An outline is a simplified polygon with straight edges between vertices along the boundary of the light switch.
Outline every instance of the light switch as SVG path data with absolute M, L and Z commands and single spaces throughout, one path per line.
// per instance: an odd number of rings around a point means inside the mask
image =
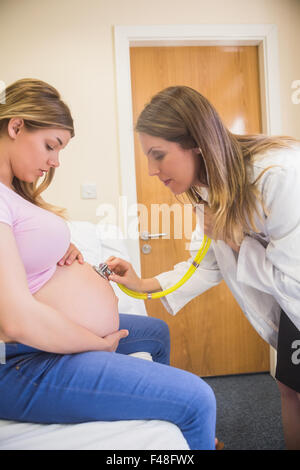
M 97 193 L 96 184 L 94 183 L 87 183 L 81 185 L 81 198 L 84 199 L 96 199 L 97 197 Z

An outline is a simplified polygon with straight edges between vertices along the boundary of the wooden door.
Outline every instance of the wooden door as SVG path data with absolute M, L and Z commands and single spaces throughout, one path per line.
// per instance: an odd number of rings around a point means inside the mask
M 258 67 L 258 51 L 256 46 L 237 47 L 135 47 L 130 49 L 134 123 L 144 106 L 154 94 L 168 86 L 177 85 L 186 85 L 196 89 L 210 100 L 216 108 L 229 129 L 237 133 L 256 133 L 261 131 L 259 80 Z M 245 317 L 226 284 L 222 281 L 219 285 L 206 292 L 189 303 L 174 317 L 167 313 L 159 300 L 145 301 L 148 315 L 163 319 L 169 324 L 171 337 L 171 365 L 187 370 L 202 376 L 210 376 L 256 372 L 269 370 L 269 347 L 258 335 Z M 188 259 L 190 255 L 186 248 L 191 235 L 183 232 L 183 239 L 174 239 L 173 215 L 171 211 L 170 239 L 154 239 L 147 242 L 140 241 L 140 249 L 146 242 L 151 246 L 151 254 L 144 254 L 141 249 L 142 277 L 147 278 L 172 269 L 176 263 Z M 135 153 L 137 190 L 138 202 L 148 207 L 149 220 L 140 223 L 140 232 L 147 230 L 155 232 L 163 230 L 161 217 L 158 226 L 151 226 L 150 211 L 150 204 L 166 204 L 170 207 L 174 204 L 179 204 L 178 199 L 156 178 L 148 176 L 147 159 L 143 154 L 136 134 L 135 136 Z

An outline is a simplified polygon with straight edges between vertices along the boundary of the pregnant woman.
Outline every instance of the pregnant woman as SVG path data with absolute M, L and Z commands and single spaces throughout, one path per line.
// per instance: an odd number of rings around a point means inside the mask
M 141 419 L 167 420 L 179 426 L 191 449 L 215 449 L 215 399 L 212 390 L 202 379 L 190 373 L 169 366 L 169 333 L 166 323 L 153 318 L 134 315 L 119 314 L 117 298 L 109 283 L 98 275 L 89 264 L 76 261 L 69 266 L 59 263 L 70 250 L 70 234 L 61 210 L 46 203 L 40 195 L 49 185 L 59 164 L 59 153 L 74 135 L 73 122 L 69 109 L 56 90 L 45 82 L 24 78 L 7 87 L 0 101 L 0 190 L 0 340 L 5 343 L 6 363 L 0 365 L 0 419 L 6 419 L 42 423 L 76 423 L 89 421 Z M 127 354 L 141 350 L 151 352 L 154 362 L 131 357 Z

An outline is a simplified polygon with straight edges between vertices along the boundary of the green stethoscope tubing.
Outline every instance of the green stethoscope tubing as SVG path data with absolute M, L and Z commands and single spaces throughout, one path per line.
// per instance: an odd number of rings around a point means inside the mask
M 209 248 L 211 241 L 205 234 L 203 240 L 199 250 L 191 265 L 184 276 L 173 286 L 165 290 L 152 293 L 142 293 L 131 290 L 122 285 L 118 283 L 118 287 L 126 294 L 137 299 L 154 299 L 163 297 L 173 292 L 182 286 L 194 273 L 204 258 Z

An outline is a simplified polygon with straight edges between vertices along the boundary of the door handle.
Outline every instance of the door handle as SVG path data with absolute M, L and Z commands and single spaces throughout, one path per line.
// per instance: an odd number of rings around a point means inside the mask
M 167 233 L 162 233 L 152 234 L 147 231 L 145 231 L 140 234 L 140 238 L 143 240 L 148 240 L 153 238 L 157 238 L 165 236 L 167 236 Z

